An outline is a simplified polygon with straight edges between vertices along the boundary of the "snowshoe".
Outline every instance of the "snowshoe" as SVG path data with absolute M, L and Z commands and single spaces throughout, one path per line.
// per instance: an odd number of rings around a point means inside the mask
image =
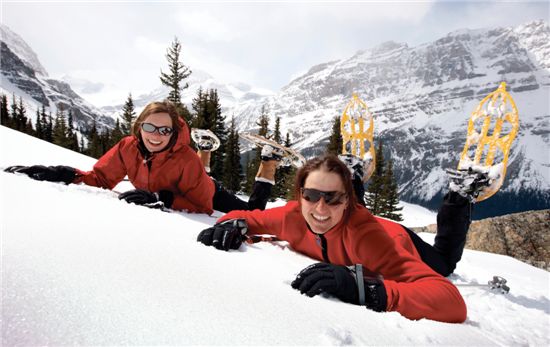
M 358 159 L 363 161 L 363 168 L 362 181 L 366 182 L 370 177 L 374 171 L 375 167 L 375 150 L 373 141 L 374 129 L 374 119 L 366 104 L 354 93 L 352 99 L 346 106 L 341 117 L 341 131 L 343 142 L 343 155 L 349 155 L 354 156 Z M 368 150 L 365 146 L 368 145 Z
M 191 128 L 191 136 L 193 140 L 196 144 L 198 149 L 202 151 L 214 151 L 218 149 L 220 145 L 220 141 L 218 137 L 211 131 L 206 129 Z
M 262 161 L 266 161 L 273 160 L 280 161 L 283 159 L 284 155 L 284 151 L 281 149 L 268 144 L 267 144 L 262 147 L 261 155 L 261 159 Z
M 366 153 L 365 158 L 366 159 L 362 159 L 354 155 L 350 154 L 342 154 L 337 156 L 341 161 L 345 163 L 349 170 L 353 179 L 358 178 L 361 182 L 365 182 L 365 173 L 370 169 L 372 160 L 370 153 Z
M 468 199 L 471 203 L 475 203 L 480 194 L 485 188 L 490 186 L 493 180 L 489 176 L 489 172 L 482 168 L 473 168 L 471 167 L 466 170 L 459 170 L 447 169 L 446 171 L 451 181 L 449 186 L 450 190 L 455 192 Z
M 477 202 L 487 199 L 499 190 L 505 178 L 507 163 L 511 146 L 519 128 L 519 117 L 517 108 L 512 98 L 506 91 L 506 85 L 503 81 L 497 89 L 482 100 L 472 114 L 469 121 L 467 138 L 458 166 L 458 171 L 466 172 L 475 171 L 485 171 L 491 180 L 491 184 L 483 188 L 476 197 Z
M 290 148 L 281 145 L 272 140 L 266 138 L 262 136 L 256 134 L 252 134 L 247 132 L 244 132 L 239 134 L 240 137 L 250 142 L 259 146 L 263 146 L 262 151 L 265 155 L 266 159 L 273 159 L 277 160 L 276 157 L 280 157 L 280 160 L 278 166 L 282 167 L 285 166 L 292 166 L 299 168 L 304 165 L 306 161 L 304 157 L 298 152 Z M 272 149 L 267 148 L 266 145 L 269 145 Z

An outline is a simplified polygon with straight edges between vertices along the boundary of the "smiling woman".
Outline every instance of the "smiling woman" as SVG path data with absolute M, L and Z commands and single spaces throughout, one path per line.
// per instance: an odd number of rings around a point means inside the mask
M 441 251 L 450 264 L 442 270 L 435 269 L 433 258 L 425 257 L 427 246 L 420 243 L 401 225 L 372 215 L 367 209 L 357 203 L 353 188 L 350 171 L 336 156 L 328 155 L 311 159 L 297 173 L 294 190 L 296 200 L 289 202 L 284 206 L 263 211 L 233 211 L 220 218 L 219 223 L 199 233 L 197 240 L 206 245 L 225 250 L 239 248 L 245 239 L 254 240 L 255 235 L 272 234 L 277 239 L 287 241 L 292 249 L 321 262 L 308 266 L 299 273 L 291 286 L 310 297 L 325 293 L 336 297 L 345 302 L 364 306 L 375 311 L 396 311 L 411 319 L 427 318 L 447 322 L 463 322 L 466 318 L 466 306 L 458 290 L 441 275 L 444 271 L 453 271 L 462 254 L 464 237 L 468 227 L 468 201 L 455 194 L 441 209 L 438 227 L 443 231 L 437 235 L 441 241 Z

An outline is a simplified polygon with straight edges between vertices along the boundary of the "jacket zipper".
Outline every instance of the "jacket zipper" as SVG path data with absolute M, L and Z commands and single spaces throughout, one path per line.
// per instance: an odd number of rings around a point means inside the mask
M 316 234 L 315 236 L 317 240 L 318 245 L 321 247 L 323 259 L 325 263 L 330 263 L 329 257 L 328 256 L 327 241 L 323 234 Z

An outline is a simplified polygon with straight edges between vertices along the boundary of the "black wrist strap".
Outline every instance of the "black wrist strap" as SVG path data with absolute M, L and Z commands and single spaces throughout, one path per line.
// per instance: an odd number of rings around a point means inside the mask
M 355 267 L 355 275 L 358 288 L 359 298 L 359 305 L 364 305 L 366 304 L 365 297 L 365 291 L 363 273 L 363 268 L 361 264 L 356 264 Z

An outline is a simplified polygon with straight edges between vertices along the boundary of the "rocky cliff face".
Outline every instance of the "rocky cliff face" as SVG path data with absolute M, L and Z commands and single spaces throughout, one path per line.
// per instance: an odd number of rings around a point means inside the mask
M 375 116 L 377 139 L 385 142 L 386 155 L 392 157 L 402 199 L 431 208 L 437 207 L 447 184 L 444 168 L 456 166 L 466 139 L 467 123 L 471 113 L 482 99 L 504 80 L 520 112 L 520 130 L 512 149 L 507 177 L 501 192 L 485 202 L 484 207 L 475 213 L 479 217 L 550 207 L 550 164 L 548 155 L 542 154 L 550 152 L 550 105 L 547 98 L 550 93 L 550 31 L 547 21 L 535 21 L 518 27 L 481 30 L 464 30 L 451 33 L 441 39 L 415 47 L 400 43 L 388 42 L 369 50 L 361 51 L 348 59 L 319 64 L 281 90 L 254 107 L 236 105 L 232 112 L 238 116 L 237 123 L 240 130 L 253 130 L 262 105 L 267 105 L 274 124 L 274 117 L 281 116 L 283 132 L 289 131 L 297 149 L 307 156 L 324 152 L 334 116 L 339 116 L 355 91 L 366 102 Z
M 550 270 L 550 210 L 542 210 L 538 211 L 530 211 L 481 220 L 472 222 L 467 237 L 466 248 L 486 252 L 507 255 L 532 265 L 546 270 Z M 435 224 L 420 228 L 412 228 L 417 232 L 426 232 L 435 233 L 437 228 Z
M 12 94 L 23 99 L 27 108 L 27 113 L 31 118 L 36 114 L 35 110 L 44 106 L 54 114 L 59 109 L 63 109 L 66 113 L 71 110 L 75 123 L 75 128 L 89 129 L 95 119 L 99 127 L 113 127 L 115 122 L 113 118 L 106 116 L 92 105 L 87 102 L 72 90 L 69 84 L 62 81 L 49 78 L 47 73 L 38 60 L 37 56 L 27 44 L 17 35 L 4 25 L 0 25 L 1 43 L 0 75 L 1 79 L 0 92 L 6 94 L 10 100 Z

